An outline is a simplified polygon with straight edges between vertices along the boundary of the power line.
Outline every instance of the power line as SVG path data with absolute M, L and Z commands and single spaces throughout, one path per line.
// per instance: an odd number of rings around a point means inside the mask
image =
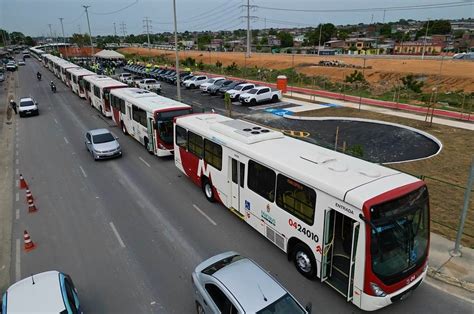
M 470 0 L 464 0 L 466 1 L 461 1 L 444 3 L 440 3 L 420 5 L 415 5 L 391 7 L 385 7 L 363 8 L 341 9 L 302 9 L 284 8 L 278 7 L 256 6 L 260 9 L 266 10 L 285 11 L 297 12 L 326 13 L 352 12 L 362 12 L 385 11 L 393 11 L 414 10 L 431 9 L 470 6 L 474 4 L 474 1 Z
M 91 14 L 96 15 L 109 15 L 118 13 L 125 10 L 138 3 L 138 0 L 136 0 L 136 1 L 120 9 L 114 11 L 108 12 L 91 12 Z
M 223 4 L 205 12 L 195 15 L 196 16 L 186 17 L 182 18 L 183 22 L 180 22 L 180 24 L 188 24 L 205 19 L 209 19 L 211 17 L 209 16 L 214 16 L 224 12 L 238 7 L 240 5 L 230 2 L 232 1 L 230 1 Z M 155 24 L 173 24 L 173 22 L 159 22 Z

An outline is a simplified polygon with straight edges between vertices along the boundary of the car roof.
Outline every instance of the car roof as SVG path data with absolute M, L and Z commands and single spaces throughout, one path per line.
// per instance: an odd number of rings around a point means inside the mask
M 32 276 L 30 276 L 10 286 L 7 291 L 7 308 L 8 312 L 29 313 L 58 313 L 62 312 L 65 308 L 61 290 L 59 275 L 59 271 L 48 271 Z
M 98 128 L 100 129 L 92 129 L 88 131 L 91 135 L 97 135 L 102 134 L 111 133 L 108 129 L 102 128 Z
M 20 98 L 20 102 L 24 102 L 31 101 L 33 102 L 34 100 L 30 97 L 22 97 L 24 98 Z
M 226 266 L 215 272 L 212 276 L 220 281 L 236 299 L 247 313 L 254 313 L 271 304 L 286 294 L 288 292 L 265 271 L 253 261 L 247 258 L 243 258 Z

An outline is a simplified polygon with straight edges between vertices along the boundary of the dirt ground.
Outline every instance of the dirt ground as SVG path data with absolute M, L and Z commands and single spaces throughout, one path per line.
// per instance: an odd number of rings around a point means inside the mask
M 425 83 L 424 90 L 429 91 L 433 87 L 438 85 L 441 91 L 446 92 L 462 91 L 469 92 L 474 92 L 474 62 L 459 60 L 453 60 L 448 57 L 444 60 L 434 60 L 388 59 L 377 59 L 367 58 L 365 75 L 369 83 L 377 85 L 396 85 L 401 77 L 411 74 L 419 76 Z M 339 60 L 345 63 L 362 67 L 364 62 L 363 58 L 358 58 L 343 56 L 323 56 L 280 54 L 253 53 L 251 58 L 245 58 L 244 53 L 226 52 L 180 51 L 180 59 L 190 57 L 208 64 L 214 64 L 218 61 L 222 62 L 224 66 L 235 63 L 241 66 L 270 68 L 271 69 L 283 69 L 295 67 L 297 71 L 309 75 L 325 76 L 332 81 L 343 81 L 346 75 L 352 73 L 355 69 L 349 68 L 326 67 L 314 66 L 321 60 Z M 166 55 L 172 59 L 174 55 L 174 51 L 142 48 L 125 48 L 118 50 L 123 53 L 153 56 Z
M 434 157 L 418 161 L 390 165 L 388 166 L 417 176 L 422 176 L 428 186 L 430 195 L 431 223 L 431 230 L 452 240 L 455 239 L 464 197 L 464 188 L 467 182 L 467 178 L 474 153 L 474 132 L 472 131 L 435 124 L 431 127 L 420 121 L 385 115 L 369 111 L 360 111 L 350 108 L 330 108 L 304 112 L 299 114 L 305 116 L 335 116 L 354 117 L 386 121 L 405 125 L 416 128 L 431 134 L 439 139 L 443 145 L 442 151 Z M 474 248 L 474 193 L 472 193 L 462 240 L 463 245 Z

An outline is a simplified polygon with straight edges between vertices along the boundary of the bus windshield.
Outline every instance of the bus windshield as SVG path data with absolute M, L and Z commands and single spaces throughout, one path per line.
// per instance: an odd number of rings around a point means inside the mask
M 428 193 L 426 186 L 421 188 L 402 197 L 373 207 L 371 209 L 371 220 L 372 224 L 371 237 L 372 271 L 386 284 L 392 284 L 401 280 L 412 273 L 422 265 L 428 252 L 429 226 L 429 216 Z
M 157 120 L 156 118 L 157 123 L 156 127 L 159 133 L 159 136 L 165 144 L 173 144 L 173 119 L 178 116 L 189 114 L 193 111 L 190 107 L 189 109 L 184 109 L 162 112 L 158 113 Z

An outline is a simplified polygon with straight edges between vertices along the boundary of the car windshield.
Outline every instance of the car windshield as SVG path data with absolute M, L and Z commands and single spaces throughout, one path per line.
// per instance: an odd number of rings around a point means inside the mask
M 219 86 L 224 85 L 222 84 L 226 81 L 223 80 L 222 80 L 215 82 L 214 85 Z
M 162 112 L 158 114 L 157 121 L 157 128 L 159 132 L 160 137 L 163 142 L 167 144 L 173 144 L 173 121 L 175 117 L 191 113 L 191 109 L 181 109 L 183 110 L 178 110 Z
M 232 89 L 239 91 L 243 89 L 244 87 L 244 85 L 238 85 L 236 86 Z
M 93 142 L 96 144 L 106 143 L 108 142 L 115 141 L 115 138 L 111 135 L 113 134 L 108 133 L 104 133 L 102 134 L 98 134 L 93 136 Z
M 259 89 L 252 89 L 246 92 L 249 94 L 256 94 L 258 90 Z
M 206 82 L 208 83 L 212 83 L 211 84 L 215 82 L 215 79 L 210 79 Z
M 428 251 L 429 225 L 429 213 L 428 192 L 426 186 L 421 188 L 402 197 L 379 205 L 371 207 L 371 223 L 375 229 L 372 227 L 371 236 L 372 269 L 377 276 L 388 285 L 401 280 L 410 274 L 410 271 L 415 270 L 423 263 Z
M 305 313 L 305 311 L 296 301 L 296 300 L 287 293 L 282 297 L 276 301 L 269 305 L 263 309 L 257 312 L 257 314 L 276 314 L 293 313 L 291 314 Z
M 23 107 L 34 106 L 34 102 L 30 101 L 23 101 L 21 102 L 20 103 L 20 107 Z

